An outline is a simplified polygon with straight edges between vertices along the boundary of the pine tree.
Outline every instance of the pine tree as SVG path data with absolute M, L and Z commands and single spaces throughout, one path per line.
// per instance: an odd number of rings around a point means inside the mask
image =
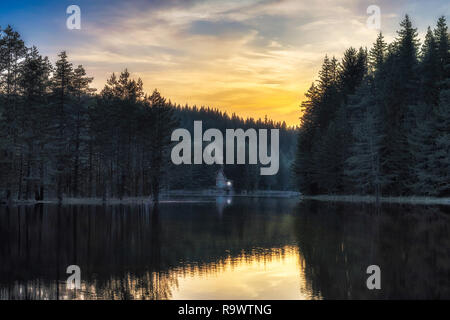
M 410 105 L 416 102 L 418 81 L 416 75 L 418 64 L 418 54 L 419 42 L 417 29 L 412 27 L 412 22 L 407 14 L 404 19 L 400 24 L 401 29 L 397 32 L 399 37 L 396 40 L 396 63 L 397 69 L 393 71 L 397 71 L 398 83 L 397 82 L 399 92 L 397 92 L 405 105 Z
M 344 156 L 346 147 L 341 128 L 338 121 L 332 120 L 325 133 L 316 138 L 315 144 L 313 149 L 312 164 L 312 179 L 320 191 L 324 193 L 332 194 L 341 193 L 343 189 L 343 164 L 345 160 Z
M 408 192 L 407 186 L 411 184 L 411 174 L 409 169 L 412 165 L 412 159 L 409 153 L 408 139 L 408 135 L 411 129 L 409 126 L 411 122 L 407 118 L 410 107 L 417 103 L 420 84 L 418 77 L 418 56 L 417 58 L 418 46 L 417 31 L 413 26 L 407 14 L 404 19 L 400 24 L 401 28 L 398 32 L 398 37 L 388 53 L 385 64 L 383 84 L 382 90 L 379 91 L 380 97 L 379 101 L 384 104 L 381 111 L 384 125 L 384 139 L 382 149 L 382 171 L 384 175 L 393 177 L 390 184 L 385 189 L 388 194 L 393 195 L 401 195 Z
M 352 182 L 356 192 L 363 194 L 372 193 L 376 195 L 377 201 L 381 195 L 383 186 L 387 183 L 388 179 L 381 171 L 381 145 L 383 137 L 382 131 L 381 118 L 372 104 L 368 94 L 367 99 L 361 101 L 359 106 L 363 108 L 362 113 L 355 119 L 353 133 L 354 142 L 351 148 L 351 155 L 346 161 L 347 166 L 345 172 Z
M 19 80 L 20 90 L 22 98 L 20 105 L 20 133 L 19 138 L 24 154 L 26 172 L 25 177 L 26 182 L 25 189 L 24 198 L 29 200 L 30 192 L 34 191 L 36 199 L 42 200 L 44 196 L 46 164 L 49 160 L 48 144 L 50 140 L 50 124 L 52 116 L 48 109 L 48 92 L 50 84 L 50 75 L 52 67 L 47 57 L 43 58 L 39 53 L 36 47 L 32 47 L 27 55 L 23 63 L 20 71 Z
M 68 191 L 68 186 L 70 175 L 70 140 L 69 113 L 72 101 L 71 91 L 72 93 L 73 69 L 72 63 L 68 61 L 66 52 L 64 51 L 58 55 L 59 58 L 56 62 L 52 80 L 52 93 L 51 98 L 54 117 L 54 130 L 53 134 L 55 138 L 53 144 L 54 152 L 56 156 L 54 160 L 56 163 L 55 169 L 57 195 L 58 200 L 62 201 L 64 191 Z
M 165 169 L 164 163 L 166 162 L 168 156 L 167 151 L 169 147 L 172 143 L 170 138 L 171 136 L 171 132 L 175 129 L 177 122 L 174 117 L 173 109 L 169 108 L 165 98 L 164 99 L 156 89 L 148 99 L 148 102 L 150 106 L 153 120 L 153 124 L 152 133 L 150 137 L 151 145 L 150 166 L 151 188 L 153 199 L 155 202 L 159 201 L 159 194 L 161 186 L 163 174 Z
M 436 106 L 439 101 L 439 75 L 440 77 L 439 68 L 439 59 L 437 49 L 437 45 L 432 31 L 429 26 L 422 49 L 421 56 L 420 72 L 421 78 L 421 100 L 427 105 L 431 107 Z
M 442 90 L 440 96 L 440 103 L 436 111 L 436 151 L 430 155 L 430 161 L 434 172 L 433 176 L 434 188 L 438 191 L 436 192 L 439 196 L 443 196 L 447 197 L 450 196 L 450 117 L 450 77 L 443 81 L 443 82 L 446 89 Z M 450 67 L 450 64 L 445 67 Z
M 449 160 L 449 139 L 448 130 L 450 124 L 448 107 L 450 103 L 449 92 L 450 86 L 448 70 L 450 66 L 449 53 L 448 29 L 446 25 L 445 18 L 441 17 L 438 21 L 437 26 L 433 33 L 428 30 L 422 52 L 422 63 L 421 68 L 422 84 L 424 95 L 423 102 L 415 108 L 414 118 L 415 122 L 409 138 L 410 146 L 410 151 L 414 159 L 413 172 L 414 172 L 413 189 L 414 193 L 435 196 L 446 196 L 450 194 L 448 182 L 450 178 Z
M 367 68 L 367 56 L 366 52 L 361 47 L 359 51 L 353 48 L 348 48 L 345 53 L 341 63 L 340 82 L 341 92 L 344 96 L 344 102 L 347 101 L 346 97 L 353 94 L 358 86 L 360 85 L 363 79 L 366 74 Z
M 8 168 L 10 169 L 9 174 L 5 173 L 1 178 L 5 180 L 6 193 L 11 197 L 13 192 L 17 191 L 19 200 L 22 193 L 22 182 L 24 174 L 24 165 L 23 156 L 17 143 L 19 132 L 19 86 L 18 79 L 22 61 L 26 54 L 26 48 L 23 41 L 18 33 L 11 28 L 11 26 L 7 26 L 1 33 L 0 42 L 0 104 L 3 105 L 2 115 L 3 121 L 0 128 L 0 135 L 3 141 L 2 145 L 4 149 L 2 151 L 9 162 Z
M 140 116 L 140 109 L 143 103 L 143 86 L 140 78 L 136 81 L 132 79 L 130 74 L 126 68 L 117 78 L 114 73 L 107 82 L 107 84 L 101 93 L 102 97 L 101 103 L 103 112 L 106 116 L 103 120 L 101 127 L 105 127 L 104 130 L 114 137 L 114 141 L 109 142 L 107 153 L 113 157 L 114 161 L 110 166 L 114 166 L 115 175 L 110 175 L 110 183 L 112 187 L 111 194 L 116 194 L 120 199 L 132 192 L 133 179 L 135 168 L 131 165 L 134 160 L 133 155 L 133 148 L 135 148 L 135 141 L 137 124 Z M 109 140 L 107 135 L 104 139 Z
M 384 42 L 384 37 L 382 33 L 380 32 L 374 44 L 369 53 L 369 57 L 368 58 L 371 72 L 373 73 L 377 72 L 381 72 L 382 66 L 384 65 L 386 54 L 387 49 L 387 45 L 385 41 Z
M 300 119 L 300 126 L 298 134 L 297 143 L 296 155 L 293 169 L 296 176 L 296 183 L 299 189 L 300 190 L 308 194 L 315 194 L 318 190 L 312 178 L 312 169 L 314 163 L 312 157 L 313 148 L 315 141 L 315 135 L 318 130 L 317 115 L 320 102 L 320 93 L 314 82 L 305 95 L 306 99 L 301 106 L 302 116 Z
M 72 157 L 73 175 L 71 179 L 72 185 L 72 192 L 75 197 L 79 196 L 80 169 L 81 163 L 80 163 L 83 152 L 83 148 L 87 143 L 88 138 L 87 129 L 88 110 L 89 106 L 92 102 L 91 94 L 96 90 L 89 87 L 93 80 L 93 78 L 86 76 L 86 70 L 80 65 L 73 70 L 72 89 L 72 94 L 75 98 L 71 112 L 71 117 L 70 121 L 74 131 L 72 135 L 71 143 L 73 146 Z
M 434 31 L 434 35 L 436 43 L 437 50 L 437 54 L 439 69 L 439 86 L 440 90 L 445 89 L 445 80 L 450 77 L 450 68 L 448 67 L 450 64 L 450 42 L 448 28 L 445 17 L 440 17 L 437 23 L 436 29 Z

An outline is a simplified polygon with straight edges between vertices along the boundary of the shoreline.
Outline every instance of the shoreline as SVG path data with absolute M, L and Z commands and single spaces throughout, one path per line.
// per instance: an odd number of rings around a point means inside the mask
M 220 193 L 208 190 L 190 191 L 185 191 L 176 190 L 161 194 L 159 203 L 171 203 L 175 202 L 182 203 L 212 202 L 207 199 L 200 200 L 190 199 L 182 199 L 185 198 L 263 198 L 298 198 L 302 195 L 298 192 L 290 191 L 260 191 L 244 194 L 238 194 L 232 193 L 228 194 L 224 193 Z M 101 205 L 106 204 L 110 205 L 121 204 L 153 204 L 154 202 L 150 196 L 145 197 L 126 197 L 122 199 L 114 198 L 109 198 L 105 200 L 101 198 L 80 198 L 66 197 L 60 202 L 56 199 L 49 199 L 40 201 L 34 200 L 12 200 L 9 204 L 16 205 L 56 204 L 69 205 Z M 8 202 L 1 202 L 0 205 L 8 205 Z
M 177 191 L 162 194 L 159 203 L 187 203 L 210 202 L 216 198 L 266 198 L 287 199 L 310 200 L 326 202 L 370 203 L 376 203 L 376 196 L 344 195 L 317 195 L 311 196 L 292 191 L 262 191 L 245 194 L 223 194 L 211 192 L 199 191 L 189 191 L 185 192 Z M 149 197 L 128 197 L 121 199 L 115 198 L 111 198 L 104 200 L 101 198 L 79 198 L 67 197 L 62 200 L 61 205 L 101 205 L 105 204 L 109 205 L 124 204 L 154 204 L 154 201 Z M 380 203 L 431 205 L 446 205 L 450 206 L 450 198 L 423 197 L 417 196 L 409 196 L 407 197 L 380 197 Z M 56 199 L 42 200 L 44 201 L 28 200 L 13 200 L 9 203 L 0 201 L 0 205 L 25 205 L 48 204 L 57 204 L 60 202 Z M 204 198 L 202 199 L 191 199 L 193 198 Z
M 379 197 L 380 203 L 410 204 L 431 205 L 450 205 L 450 198 L 423 197 L 419 196 L 406 196 L 404 197 Z M 301 195 L 301 199 L 308 200 L 313 200 L 327 202 L 341 202 L 364 203 L 376 203 L 376 196 L 345 195 L 314 195 L 316 196 Z

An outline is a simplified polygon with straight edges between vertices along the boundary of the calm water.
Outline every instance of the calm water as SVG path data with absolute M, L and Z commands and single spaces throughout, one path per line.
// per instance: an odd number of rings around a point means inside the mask
M 359 204 L 337 204 L 280 199 L 241 199 L 214 198 L 195 201 L 163 203 L 157 209 L 146 205 L 67 206 L 47 205 L 12 207 L 0 207 L 0 299 L 369 299 L 450 298 L 450 207 L 432 207 L 392 205 L 377 209 L 371 206 Z M 381 290 L 369 291 L 366 286 L 366 268 L 373 263 L 381 267 Z M 75 264 L 81 267 L 81 289 L 75 291 L 66 289 L 66 267 Z

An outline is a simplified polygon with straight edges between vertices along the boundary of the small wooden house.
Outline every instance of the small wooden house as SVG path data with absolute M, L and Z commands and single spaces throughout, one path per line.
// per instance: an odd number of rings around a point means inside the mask
M 224 191 L 228 192 L 232 191 L 232 184 L 231 180 L 228 180 L 225 175 L 223 170 L 221 167 L 220 171 L 219 169 L 216 176 L 216 189 L 220 191 Z

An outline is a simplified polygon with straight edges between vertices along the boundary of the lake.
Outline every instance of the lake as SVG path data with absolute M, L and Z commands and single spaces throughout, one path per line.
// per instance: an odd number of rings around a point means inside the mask
M 300 201 L 296 199 L 235 198 L 179 199 L 162 203 L 156 208 L 148 204 L 116 205 L 65 205 L 47 204 L 31 206 L 0 207 L 0 299 L 378 299 L 450 299 L 450 207 L 399 205 L 384 205 L 380 208 L 366 204 L 351 204 L 311 201 Z M 369 276 L 365 271 L 369 265 L 379 265 L 381 272 L 381 290 L 369 290 L 365 284 Z M 81 289 L 66 289 L 68 265 L 79 265 L 81 272 Z

